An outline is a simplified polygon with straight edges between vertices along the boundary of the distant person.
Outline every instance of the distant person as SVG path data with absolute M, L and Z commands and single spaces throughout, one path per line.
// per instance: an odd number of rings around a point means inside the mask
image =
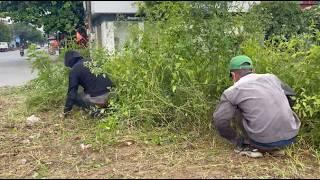
M 23 56 L 24 56 L 24 47 L 22 45 L 20 48 L 20 55 Z
M 68 90 L 67 97 L 64 110 L 64 116 L 66 116 L 72 109 L 74 105 L 78 106 L 86 110 L 95 109 L 95 107 L 106 107 L 109 93 L 112 86 L 112 82 L 107 76 L 103 77 L 102 75 L 97 76 L 91 73 L 89 69 L 84 66 L 84 59 L 78 52 L 74 51 L 67 51 L 65 54 L 65 66 L 71 68 L 69 76 L 69 85 Z M 79 85 L 83 87 L 83 92 L 78 93 L 78 89 Z M 90 115 L 97 115 L 94 111 Z
M 300 127 L 300 120 L 292 109 L 293 103 L 291 99 L 295 94 L 291 88 L 283 83 L 274 74 L 258 74 L 254 73 L 252 60 L 249 57 L 242 55 L 231 58 L 230 67 L 230 75 L 235 84 L 225 90 L 222 95 L 219 103 L 213 115 L 213 123 L 221 136 L 229 141 L 236 146 L 235 152 L 252 157 L 262 157 L 265 152 L 275 155 L 285 155 L 281 149 L 294 143 Z M 230 126 L 232 121 L 235 126 L 239 128 L 240 132 Z

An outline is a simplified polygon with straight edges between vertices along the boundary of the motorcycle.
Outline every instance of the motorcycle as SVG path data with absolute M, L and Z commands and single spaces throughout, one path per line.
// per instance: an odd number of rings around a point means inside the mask
M 20 56 L 24 56 L 24 51 L 22 50 L 20 50 Z

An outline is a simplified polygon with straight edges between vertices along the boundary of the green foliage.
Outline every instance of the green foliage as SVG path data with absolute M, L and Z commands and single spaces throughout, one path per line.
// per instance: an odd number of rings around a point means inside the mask
M 84 29 L 84 10 L 82 1 L 0 1 L 0 10 L 5 16 L 9 16 L 16 22 L 21 22 L 30 23 L 39 27 L 44 26 L 44 30 L 46 33 L 50 33 L 59 31 L 63 33 L 73 33 L 77 28 Z
M 257 28 L 261 23 L 255 13 L 251 12 L 245 15 L 231 16 L 224 11 L 224 5 L 216 2 L 202 6 L 191 3 L 163 2 L 144 9 L 146 20 L 143 33 L 138 27 L 132 27 L 133 31 L 124 51 L 113 56 L 105 56 L 103 51 L 96 51 L 94 61 L 89 65 L 95 73 L 109 73 L 118 86 L 114 91 L 119 99 L 110 102 L 117 105 L 117 112 L 110 117 L 117 116 L 117 122 L 124 122 L 130 125 L 135 124 L 142 124 L 147 127 L 164 126 L 171 126 L 177 128 L 191 127 L 196 130 L 203 131 L 207 129 L 215 103 L 222 91 L 228 87 L 231 83 L 227 75 L 227 64 L 232 56 L 239 54 L 246 54 L 254 60 L 257 73 L 273 73 L 292 87 L 297 93 L 297 102 L 294 108 L 302 121 L 302 127 L 301 134 L 306 141 L 312 142 L 316 146 L 320 146 L 319 124 L 317 120 L 320 116 L 319 103 L 319 66 L 320 53 L 319 45 L 320 35 L 318 29 L 307 28 L 310 33 L 306 34 L 294 35 L 285 28 L 279 31 L 280 35 L 262 43 L 262 28 Z M 285 33 L 293 35 L 289 41 L 284 37 Z M 205 12 L 202 7 L 207 7 L 212 14 Z
M 32 64 L 32 68 L 37 71 L 38 77 L 30 83 L 27 87 L 29 91 L 28 97 L 26 101 L 27 108 L 31 111 L 44 111 L 48 110 L 52 108 L 57 108 L 61 106 L 62 110 L 63 102 L 67 89 L 67 71 L 63 64 L 58 62 L 57 63 L 53 63 L 51 58 L 43 51 L 36 51 L 36 45 L 31 45 L 28 50 L 28 59 L 33 60 Z
M 293 35 L 302 33 L 307 31 L 306 27 L 308 27 L 308 19 L 304 17 L 305 13 L 301 10 L 297 1 L 292 1 L 288 2 L 284 1 L 276 1 L 274 2 L 262 2 L 259 4 L 254 6 L 251 10 L 253 13 L 257 15 L 262 23 L 266 34 L 266 38 L 269 39 L 270 36 L 276 35 L 281 35 L 287 38 L 289 38 Z
M 64 59 L 64 55 L 67 50 L 78 50 L 84 57 L 88 56 L 88 51 L 81 49 L 75 44 L 68 44 L 67 48 L 62 51 L 57 60 L 52 60 L 46 52 L 36 50 L 36 45 L 31 45 L 28 49 L 28 59 L 32 61 L 32 67 L 37 73 L 38 77 L 30 82 L 27 87 L 29 91 L 28 97 L 26 101 L 27 106 L 30 111 L 44 111 L 49 110 L 53 108 L 58 108 L 63 109 L 64 104 L 68 86 L 68 70 L 63 63 Z
M 111 100 L 111 104 L 118 104 L 117 111 L 109 116 L 117 116 L 118 121 L 131 125 L 143 125 L 148 127 L 161 126 L 168 126 L 176 128 L 187 128 L 202 131 L 208 130 L 211 119 L 211 113 L 215 104 L 221 93 L 231 82 L 228 75 L 227 64 L 230 58 L 238 53 L 241 39 L 234 31 L 233 26 L 240 26 L 227 11 L 226 2 L 202 2 L 203 7 L 200 2 L 163 2 L 145 9 L 146 18 L 143 31 L 133 24 L 130 28 L 132 30 L 130 40 L 126 43 L 124 51 L 113 56 L 106 56 L 102 49 L 93 52 L 93 61 L 88 65 L 94 73 L 106 73 L 110 75 L 117 87 L 114 92 L 117 98 Z
M 9 42 L 11 39 L 11 34 L 10 30 L 8 26 L 2 23 L 0 23 L 0 42 Z
M 311 8 L 311 9 L 304 11 L 303 16 L 304 18 L 307 22 L 307 26 L 312 26 L 317 29 L 320 30 L 320 5 L 316 5 Z
M 34 43 L 41 43 L 46 42 L 46 38 L 43 36 L 42 32 L 38 30 L 34 27 L 30 25 L 21 23 L 17 23 L 10 25 L 12 29 L 14 37 L 15 36 L 19 36 L 22 42 L 28 41 Z
M 312 142 L 316 146 L 320 147 L 320 128 L 319 124 L 320 112 L 320 87 L 318 83 L 319 81 L 320 65 L 319 67 L 320 59 L 320 34 L 318 30 L 314 30 L 313 34 L 306 34 L 292 37 L 289 41 L 276 37 L 276 44 L 273 40 L 266 42 L 266 46 L 262 46 L 256 41 L 249 40 L 242 44 L 242 52 L 252 58 L 255 64 L 256 72 L 261 73 L 272 73 L 276 75 L 295 90 L 297 94 L 297 101 L 294 110 L 296 111 L 302 122 L 301 134 L 306 141 Z
M 116 129 L 120 126 L 130 127 L 140 125 L 148 128 L 163 127 L 178 130 L 194 130 L 201 133 L 210 129 L 210 123 L 215 105 L 221 94 L 233 82 L 229 79 L 227 66 L 231 57 L 240 54 L 245 54 L 252 58 L 258 73 L 273 73 L 295 90 L 297 94 L 297 102 L 294 109 L 302 120 L 301 134 L 304 139 L 320 148 L 320 125 L 318 120 L 320 116 L 319 75 L 320 69 L 320 34 L 316 27 L 316 23 L 311 24 L 311 28 L 307 28 L 309 33 L 304 33 L 296 35 L 284 27 L 274 32 L 274 36 L 267 41 L 263 41 L 261 24 L 270 22 L 260 21 L 260 17 L 253 11 L 246 14 L 233 15 L 227 12 L 228 2 L 159 2 L 144 7 L 145 19 L 143 31 L 136 25 L 130 25 L 131 36 L 124 46 L 124 50 L 113 55 L 107 55 L 106 49 L 96 49 L 91 52 L 92 61 L 86 64 L 95 74 L 108 74 L 114 82 L 117 87 L 111 91 L 111 113 L 99 124 L 100 134 L 96 135 L 102 140 L 105 132 L 116 133 Z M 48 58 L 40 53 L 36 53 L 32 46 L 30 57 L 35 58 L 34 67 L 39 70 L 39 77 L 30 84 L 30 95 L 27 101 L 27 105 L 43 109 L 62 106 L 67 85 L 66 77 L 67 73 L 62 64 L 50 62 Z M 150 141 L 156 144 L 161 144 L 167 141 L 165 137 L 153 136 Z M 85 56 L 89 57 L 89 49 L 81 51 Z M 70 44 L 67 48 L 71 49 L 78 48 Z M 295 21 L 294 17 L 290 18 L 285 21 Z M 290 41 L 284 36 L 290 34 Z M 272 19 L 278 23 L 283 21 Z

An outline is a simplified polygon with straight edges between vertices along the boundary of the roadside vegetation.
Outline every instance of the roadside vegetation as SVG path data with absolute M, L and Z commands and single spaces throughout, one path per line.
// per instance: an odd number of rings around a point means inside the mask
M 298 33 L 285 31 L 286 36 L 276 31 L 266 38 L 266 31 L 271 27 L 262 19 L 271 17 L 257 15 L 258 7 L 247 13 L 228 13 L 228 2 L 169 2 L 141 5 L 141 12 L 146 17 L 143 30 L 134 24 L 130 27 L 131 35 L 123 50 L 108 56 L 106 51 L 98 47 L 91 50 L 91 59 L 86 65 L 96 74 L 108 74 L 116 85 L 110 102 L 112 107 L 103 118 L 93 119 L 77 109 L 66 119 L 62 120 L 58 114 L 62 112 L 67 88 L 67 78 L 68 70 L 62 65 L 64 52 L 69 49 L 78 49 L 85 57 L 89 57 L 89 50 L 70 45 L 53 64 L 45 52 L 38 52 L 34 46 L 30 47 L 28 56 L 32 62 L 34 68 L 38 70 L 38 78 L 18 89 L 2 89 L 0 101 L 2 129 L 1 135 L 3 145 L 0 159 L 4 164 L 9 163 L 10 171 L 0 167 L 0 177 L 57 177 L 154 178 L 289 178 L 318 178 L 320 167 L 320 125 L 318 120 L 320 116 L 319 74 L 320 46 L 320 34 L 316 19 L 309 22 L 303 21 L 304 12 L 295 13 L 302 17 L 301 23 L 309 26 Z M 230 58 L 239 54 L 245 54 L 252 58 L 257 73 L 272 73 L 278 76 L 297 92 L 295 109 L 302 121 L 302 127 L 298 139 L 298 143 L 286 150 L 286 157 L 280 158 L 266 156 L 261 159 L 253 159 L 235 156 L 230 145 L 217 136 L 211 124 L 213 111 L 224 89 L 231 85 L 227 68 Z M 31 128 L 24 125 L 25 118 L 34 114 L 41 118 L 40 124 Z M 288 8 L 280 9 L 276 12 L 286 17 Z M 316 7 L 309 12 L 318 13 Z

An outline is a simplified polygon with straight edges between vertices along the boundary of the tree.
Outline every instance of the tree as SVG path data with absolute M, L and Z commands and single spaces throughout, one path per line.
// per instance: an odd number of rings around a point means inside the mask
M 264 25 L 264 29 L 266 34 L 266 40 L 272 35 L 283 35 L 287 38 L 290 38 L 294 34 L 300 34 L 306 30 L 305 23 L 306 25 L 306 20 L 303 16 L 303 11 L 299 7 L 298 3 L 290 1 L 289 2 L 281 1 L 276 1 L 272 2 L 262 2 L 259 4 L 252 7 L 251 11 L 257 15 Z
M 182 2 L 186 5 L 190 5 L 191 10 L 193 14 L 193 15 L 197 16 L 199 15 L 203 17 L 201 18 L 208 18 L 209 16 L 216 15 L 222 15 L 225 13 L 221 13 L 228 10 L 228 5 L 232 2 L 224 1 L 226 2 L 206 1 L 184 1 L 186 2 Z M 167 8 L 162 8 L 158 9 L 163 5 L 165 6 L 167 5 L 165 1 L 143 1 L 143 3 L 140 3 L 139 10 L 137 14 L 143 16 L 159 20 L 164 20 L 167 15 L 166 14 L 168 10 Z M 176 1 L 172 1 L 173 4 L 178 3 L 180 2 Z M 217 8 L 219 7 L 220 9 Z
M 11 39 L 11 34 L 10 30 L 8 26 L 2 23 L 0 23 L 0 42 L 9 42 Z
M 36 43 L 42 43 L 46 41 L 46 39 L 41 32 L 42 31 L 37 30 L 35 27 L 30 25 L 30 24 L 21 23 L 17 23 L 15 24 L 11 24 L 11 27 L 13 31 L 13 35 L 16 37 L 17 36 L 19 36 L 22 42 L 28 41 Z
M 320 5 L 316 5 L 314 6 L 310 9 L 309 10 L 305 10 L 303 14 L 304 14 L 304 18 L 306 21 L 307 19 L 305 27 L 312 26 L 317 29 L 320 30 Z
M 64 34 L 74 34 L 76 30 L 80 30 L 84 29 L 84 10 L 82 1 L 0 1 L 0 11 L 3 15 L 11 17 L 12 21 L 19 22 L 30 23 L 38 27 L 44 26 L 44 31 L 49 34 L 50 33 L 57 32 L 59 31 Z

